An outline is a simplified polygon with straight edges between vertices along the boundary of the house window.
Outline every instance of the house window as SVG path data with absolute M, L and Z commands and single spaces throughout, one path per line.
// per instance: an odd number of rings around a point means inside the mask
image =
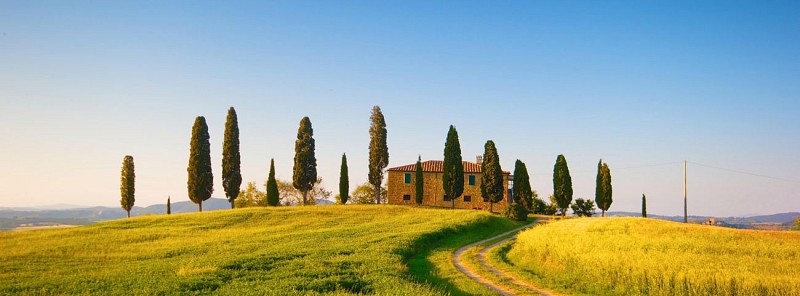
M 411 173 L 405 173 L 404 180 L 405 184 L 410 184 L 411 182 Z
M 450 197 L 448 195 L 444 195 L 443 200 L 446 201 L 450 201 Z
M 469 175 L 468 178 L 468 185 L 470 185 L 474 186 L 476 182 L 476 176 L 474 175 Z
M 407 194 L 403 195 L 403 200 L 405 201 L 409 201 L 411 200 L 411 196 Z
M 464 201 L 467 202 L 471 202 L 471 196 L 467 195 L 468 196 L 464 196 Z

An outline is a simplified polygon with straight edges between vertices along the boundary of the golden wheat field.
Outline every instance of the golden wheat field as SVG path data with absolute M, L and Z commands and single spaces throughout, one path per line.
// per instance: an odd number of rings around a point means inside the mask
M 516 270 L 546 287 L 570 293 L 600 295 L 800 295 L 800 232 L 789 232 L 742 230 L 638 218 L 585 218 L 563 220 L 522 232 L 506 256 Z

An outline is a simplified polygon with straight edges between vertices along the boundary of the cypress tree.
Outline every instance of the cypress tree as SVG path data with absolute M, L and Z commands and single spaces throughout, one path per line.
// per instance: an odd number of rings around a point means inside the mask
M 307 116 L 301 119 L 297 135 L 297 139 L 295 143 L 295 154 L 293 172 L 293 187 L 302 192 L 303 198 L 303 205 L 307 204 L 308 193 L 313 187 L 317 179 L 316 161 L 315 154 L 315 141 L 313 137 L 313 130 L 311 122 Z
M 171 213 L 171 203 L 170 198 L 168 195 L 168 199 L 166 207 L 167 209 L 167 215 L 170 215 Z
M 646 197 L 644 193 L 642 196 L 642 216 L 643 218 L 647 218 L 647 214 Z
M 271 206 L 278 206 L 280 201 L 279 191 L 275 175 L 274 159 L 271 159 L 269 172 L 268 179 L 266 185 L 266 194 L 267 204 Z
M 481 181 L 481 193 L 484 198 L 487 198 L 490 204 L 489 211 L 492 212 L 493 204 L 502 201 L 504 196 L 503 177 L 502 170 L 499 161 L 499 157 L 494 141 L 490 140 L 485 143 L 485 150 L 483 158 Z
M 198 205 L 199 212 L 202 212 L 202 202 L 210 198 L 213 191 L 213 178 L 210 154 L 210 137 L 208 132 L 208 128 L 204 116 L 198 116 L 193 124 L 190 152 L 189 164 L 187 169 L 188 175 L 187 187 L 189 199 Z
M 372 110 L 370 118 L 371 124 L 369 130 L 370 137 L 369 150 L 369 173 L 368 175 L 369 183 L 375 187 L 376 197 L 376 204 L 380 204 L 381 199 L 380 192 L 381 185 L 384 174 L 384 170 L 388 164 L 389 158 L 387 142 L 387 131 L 384 117 L 379 106 L 375 105 Z
M 444 154 L 442 181 L 444 192 L 451 200 L 451 208 L 454 208 L 454 201 L 463 194 L 464 186 L 464 172 L 460 145 L 457 132 L 454 126 L 452 124 L 449 129 L 445 145 Z
M 340 172 L 339 190 L 340 202 L 342 205 L 346 204 L 349 198 L 349 176 L 347 162 L 346 154 L 343 154 L 342 156 Z
M 424 179 L 422 166 L 421 161 L 421 156 L 419 156 L 415 168 L 415 201 L 417 205 L 421 205 L 423 201 L 424 187 Z
M 553 178 L 554 192 L 554 196 L 558 207 L 561 212 L 562 216 L 565 216 L 567 209 L 572 201 L 573 193 L 572 182 L 566 159 L 563 155 L 558 155 L 554 168 Z
M 610 170 L 607 164 L 602 161 L 602 158 L 598 164 L 598 169 L 596 181 L 596 190 L 595 201 L 598 207 L 602 212 L 602 216 L 603 218 L 605 213 L 608 209 L 613 201 L 612 196 L 611 178 Z
M 529 212 L 533 213 L 535 209 L 533 203 L 533 191 L 531 187 L 529 175 L 525 163 L 518 159 L 515 163 L 514 176 L 513 182 L 514 186 L 513 191 L 513 198 L 515 202 L 519 203 Z
M 126 155 L 123 160 L 121 172 L 121 182 L 120 186 L 121 200 L 120 199 L 121 206 L 126 212 L 128 219 L 130 216 L 130 210 L 133 208 L 135 200 L 135 182 L 134 161 L 132 156 Z
M 240 192 L 240 187 L 242 180 L 240 166 L 239 132 L 237 115 L 234 108 L 230 106 L 227 116 L 225 125 L 223 149 L 222 168 L 222 173 L 223 185 L 226 196 L 231 205 L 231 208 L 235 208 L 234 203 Z

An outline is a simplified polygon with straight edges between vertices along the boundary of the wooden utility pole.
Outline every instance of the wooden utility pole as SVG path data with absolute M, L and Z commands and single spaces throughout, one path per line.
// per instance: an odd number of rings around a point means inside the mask
M 687 206 L 687 162 L 685 159 L 684 164 L 684 223 L 688 223 Z

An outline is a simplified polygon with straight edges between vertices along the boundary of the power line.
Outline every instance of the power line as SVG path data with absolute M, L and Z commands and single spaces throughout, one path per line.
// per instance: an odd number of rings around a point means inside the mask
M 770 176 L 754 173 L 743 171 L 726 168 L 720 167 L 694 162 L 689 162 L 689 163 L 709 168 L 726 171 L 736 173 L 764 178 L 782 181 L 786 182 L 799 183 L 800 183 L 800 181 L 796 180 Z

